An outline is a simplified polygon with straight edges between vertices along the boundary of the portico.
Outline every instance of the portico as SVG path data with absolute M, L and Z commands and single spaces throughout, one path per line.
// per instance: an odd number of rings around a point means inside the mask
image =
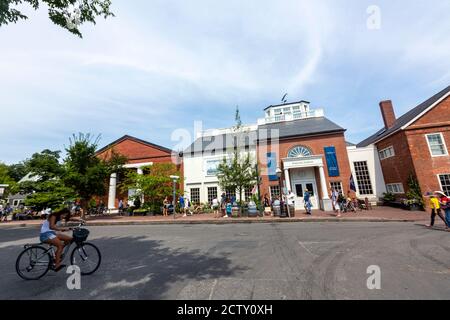
M 322 155 L 312 155 L 314 156 L 293 157 L 282 159 L 284 173 L 285 185 L 288 192 L 292 191 L 296 196 L 296 209 L 299 210 L 303 208 L 303 195 L 306 190 L 310 191 L 313 208 L 328 211 L 332 211 L 332 206 L 328 191 Z M 318 171 L 319 178 L 320 194 L 317 186 L 318 184 L 316 180 L 317 173 Z
M 108 209 L 112 210 L 117 209 L 116 204 L 117 182 L 117 173 L 112 173 L 110 177 L 109 189 L 108 198 Z M 127 164 L 123 166 L 126 169 L 136 169 L 138 174 L 141 175 L 145 172 L 142 170 L 146 167 L 153 165 L 153 162 L 146 162 L 144 163 L 139 163 Z M 135 194 L 136 190 L 128 190 L 128 198 L 132 197 Z M 142 204 L 144 201 L 143 200 L 142 198 Z

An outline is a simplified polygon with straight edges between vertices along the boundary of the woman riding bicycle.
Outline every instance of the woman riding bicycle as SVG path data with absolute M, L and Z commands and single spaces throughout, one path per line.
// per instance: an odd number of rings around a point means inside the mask
M 63 250 L 65 246 L 70 244 L 73 238 L 60 232 L 65 232 L 71 230 L 71 229 L 58 226 L 58 223 L 64 218 L 66 222 L 70 220 L 70 209 L 62 209 L 62 210 L 52 213 L 47 217 L 41 228 L 40 237 L 40 242 L 48 244 L 56 247 L 54 271 L 57 272 L 64 268 L 65 266 L 61 264 L 61 257 Z

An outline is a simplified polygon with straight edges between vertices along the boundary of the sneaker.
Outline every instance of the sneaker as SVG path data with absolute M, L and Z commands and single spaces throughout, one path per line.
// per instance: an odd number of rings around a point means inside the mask
M 57 268 L 55 268 L 54 265 L 52 269 L 54 272 L 58 272 L 60 271 L 66 267 L 66 265 L 62 264 Z

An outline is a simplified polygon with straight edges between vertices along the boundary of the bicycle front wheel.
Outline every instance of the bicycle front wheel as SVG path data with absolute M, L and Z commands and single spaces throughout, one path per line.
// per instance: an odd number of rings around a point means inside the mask
M 71 258 L 71 264 L 79 267 L 82 275 L 91 275 L 97 271 L 100 266 L 101 262 L 101 254 L 98 248 L 94 245 L 90 243 L 84 243 L 79 245 L 72 251 Z
M 49 270 L 52 262 L 52 258 L 47 249 L 40 246 L 34 246 L 26 249 L 20 254 L 16 261 L 16 272 L 22 279 L 27 280 L 37 280 L 43 277 Z

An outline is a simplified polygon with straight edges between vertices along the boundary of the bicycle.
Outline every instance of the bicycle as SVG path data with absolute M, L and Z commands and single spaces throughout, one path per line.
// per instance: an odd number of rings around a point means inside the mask
M 39 280 L 48 273 L 48 271 L 54 268 L 55 256 L 55 247 L 44 243 L 38 244 L 28 244 L 24 246 L 24 250 L 20 253 L 16 261 L 16 272 L 23 280 Z M 82 220 L 79 225 L 73 229 L 73 239 L 71 243 L 64 248 L 61 258 L 62 263 L 65 259 L 74 243 L 75 247 L 72 251 L 70 257 L 70 263 L 79 267 L 82 275 L 86 276 L 91 275 L 97 271 L 101 263 L 101 254 L 99 249 L 93 244 L 86 242 L 90 231 L 81 227 L 86 223 Z

